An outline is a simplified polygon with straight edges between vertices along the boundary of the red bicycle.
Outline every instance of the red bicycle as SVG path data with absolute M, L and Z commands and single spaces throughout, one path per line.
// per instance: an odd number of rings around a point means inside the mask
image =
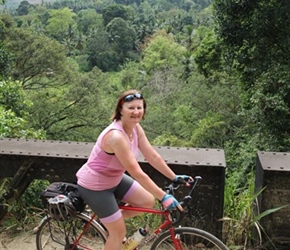
M 179 250 L 228 250 L 227 246 L 219 239 L 210 233 L 197 228 L 179 226 L 186 213 L 178 210 L 171 211 L 160 209 L 152 209 L 120 205 L 120 209 L 142 212 L 148 214 L 153 214 L 164 217 L 155 229 L 146 229 L 148 233 L 134 250 L 144 249 L 149 250 L 168 250 L 172 249 Z M 36 236 L 36 242 L 37 250 L 88 250 L 103 250 L 108 235 L 106 229 L 97 219 L 96 215 L 86 210 L 84 212 L 78 213 L 73 219 L 66 221 L 53 220 L 48 213 L 40 222 Z M 193 192 L 201 181 L 201 177 L 197 176 L 190 184 L 190 188 L 189 193 L 179 202 L 185 210 L 188 206 Z M 164 188 L 168 193 L 172 193 L 181 186 L 173 183 Z

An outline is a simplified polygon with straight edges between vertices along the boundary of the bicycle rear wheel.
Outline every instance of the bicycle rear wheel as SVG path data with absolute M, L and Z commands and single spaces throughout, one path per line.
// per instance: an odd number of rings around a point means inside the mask
M 153 250 L 176 250 L 174 249 L 183 250 L 228 250 L 228 248 L 217 238 L 213 235 L 205 231 L 196 228 L 186 227 L 180 227 L 174 229 L 175 233 L 175 238 L 180 239 L 182 245 L 178 248 L 175 248 L 169 230 L 166 231 L 159 236 L 153 243 L 150 249 Z
M 50 216 L 46 216 L 42 221 L 39 226 L 36 236 L 36 244 L 37 250 L 81 250 L 85 249 L 90 250 L 103 250 L 107 235 L 105 231 L 96 221 L 92 221 L 84 233 L 84 228 L 90 219 L 90 217 L 83 213 L 81 214 L 77 214 L 75 218 L 69 221 L 59 221 L 53 220 Z M 73 247 L 76 241 L 82 233 L 83 234 L 80 240 L 77 245 Z

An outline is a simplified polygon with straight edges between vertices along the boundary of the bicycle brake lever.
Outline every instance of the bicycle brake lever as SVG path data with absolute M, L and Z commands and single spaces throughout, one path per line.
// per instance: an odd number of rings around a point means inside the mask
M 175 193 L 173 191 L 178 189 L 180 187 L 179 183 L 177 186 L 176 183 L 172 183 L 170 184 L 164 188 L 164 192 L 165 191 L 170 194 L 171 194 Z
M 184 209 L 180 203 L 177 207 L 177 208 L 182 214 L 184 211 Z

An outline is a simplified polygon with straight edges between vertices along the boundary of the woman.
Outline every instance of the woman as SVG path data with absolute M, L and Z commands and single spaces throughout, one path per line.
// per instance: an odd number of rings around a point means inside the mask
M 100 134 L 94 147 L 87 161 L 77 173 L 77 176 L 80 194 L 90 207 L 98 216 L 100 220 L 108 230 L 109 236 L 105 245 L 105 250 L 120 250 L 126 233 L 126 229 L 124 219 L 134 216 L 137 212 L 129 211 L 120 211 L 116 199 L 120 200 L 134 206 L 145 207 L 150 208 L 154 206 L 155 198 L 161 201 L 165 209 L 174 209 L 178 206 L 178 202 L 172 195 L 168 195 L 154 183 L 146 173 L 144 173 L 137 161 L 138 157 L 138 150 L 140 150 L 148 162 L 158 171 L 171 180 L 180 181 L 185 181 L 192 178 L 185 175 L 177 175 L 170 169 L 162 158 L 150 144 L 139 122 L 143 119 L 146 112 L 146 102 L 142 94 L 135 90 L 130 90 L 121 94 L 117 100 L 115 110 L 112 118 L 113 122 Z M 125 175 L 126 170 L 130 175 Z

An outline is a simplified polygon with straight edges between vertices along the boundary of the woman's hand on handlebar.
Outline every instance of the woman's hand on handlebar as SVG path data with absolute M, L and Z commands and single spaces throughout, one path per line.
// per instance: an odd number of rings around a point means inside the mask
M 164 209 L 169 210 L 173 210 L 177 208 L 178 209 L 181 211 L 183 211 L 183 209 L 181 205 L 179 203 L 175 198 L 173 195 L 169 194 L 165 194 L 161 200 L 162 206 L 163 204 Z
M 174 183 L 186 184 L 184 185 L 188 186 L 190 185 L 186 182 L 191 181 L 194 179 L 190 176 L 186 175 L 176 175 L 173 181 L 174 181 Z

